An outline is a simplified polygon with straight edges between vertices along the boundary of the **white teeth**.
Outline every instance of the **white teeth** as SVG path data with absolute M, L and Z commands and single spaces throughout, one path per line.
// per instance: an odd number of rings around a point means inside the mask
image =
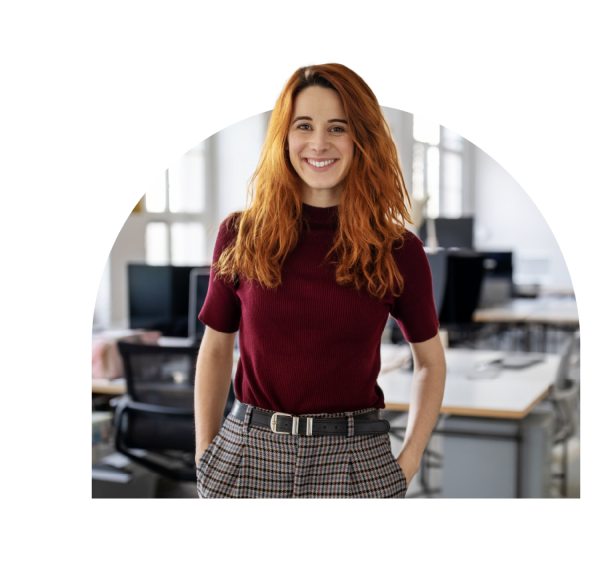
M 319 168 L 324 167 L 334 162 L 335 160 L 336 159 L 323 161 L 322 162 L 314 161 L 309 159 L 308 162 L 312 165 Z

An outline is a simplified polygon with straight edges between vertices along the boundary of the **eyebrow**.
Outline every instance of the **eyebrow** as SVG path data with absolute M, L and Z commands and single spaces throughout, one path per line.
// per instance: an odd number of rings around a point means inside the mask
M 312 120 L 312 118 L 307 116 L 300 116 L 295 118 L 292 124 L 295 124 L 297 121 L 302 120 Z M 331 119 L 326 122 L 331 123 L 338 122 L 342 123 L 347 124 L 349 123 L 345 120 L 341 119 Z

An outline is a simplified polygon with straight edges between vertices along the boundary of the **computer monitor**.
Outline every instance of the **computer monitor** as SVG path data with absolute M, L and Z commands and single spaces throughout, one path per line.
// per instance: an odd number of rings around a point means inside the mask
M 499 252 L 489 251 L 478 251 L 484 258 L 484 268 L 486 272 L 486 277 L 512 278 L 513 273 L 513 255 L 512 251 Z
M 193 269 L 190 273 L 189 319 L 188 335 L 192 340 L 197 341 L 201 339 L 205 330 L 205 325 L 197 318 L 203 305 L 208 291 L 210 275 L 210 267 L 204 267 L 199 269 Z
M 483 258 L 484 276 L 479 308 L 485 308 L 499 306 L 508 302 L 514 293 L 512 252 L 478 251 Z
M 188 337 L 188 329 L 190 274 L 192 270 L 201 267 L 187 266 L 174 266 L 168 265 L 158 266 L 129 263 L 127 269 L 129 313 L 129 328 L 134 329 L 146 329 L 160 331 L 164 336 L 177 337 Z
M 439 247 L 448 248 L 454 247 L 473 250 L 474 246 L 473 241 L 473 217 L 449 218 L 438 217 L 434 219 L 435 225 L 435 229 Z M 427 228 L 426 221 L 421 225 L 419 237 L 426 245 L 427 237 Z

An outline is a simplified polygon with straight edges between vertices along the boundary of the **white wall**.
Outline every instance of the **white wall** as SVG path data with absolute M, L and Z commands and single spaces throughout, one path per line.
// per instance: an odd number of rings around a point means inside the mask
M 413 147 L 413 114 L 388 107 L 382 107 L 386 119 L 391 129 L 395 143 L 397 147 L 400 159 L 406 187 L 411 194 L 412 187 L 412 169 Z
M 214 168 L 216 175 L 214 186 L 218 195 L 218 218 L 220 222 L 231 212 L 244 209 L 246 205 L 247 188 L 249 181 L 257 166 L 261 152 L 266 132 L 268 113 L 262 113 L 225 128 L 214 136 L 217 150 L 217 160 Z
M 567 267 L 559 246 L 550 228 L 541 213 L 525 191 L 499 164 L 483 151 L 475 147 L 474 163 L 475 181 L 475 248 L 488 251 L 512 250 L 514 255 L 514 280 L 518 283 L 538 283 L 544 285 L 562 287 L 572 287 L 571 281 Z

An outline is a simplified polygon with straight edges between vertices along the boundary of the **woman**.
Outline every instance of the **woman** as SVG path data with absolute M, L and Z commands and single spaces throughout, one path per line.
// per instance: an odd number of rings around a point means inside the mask
M 273 111 L 260 161 L 249 188 L 250 206 L 222 221 L 215 246 L 209 291 L 199 317 L 206 327 L 197 365 L 195 399 L 197 485 L 199 497 L 404 497 L 436 421 L 443 396 L 446 364 L 439 337 L 429 264 L 420 240 L 405 228 L 404 220 L 411 222 L 405 203 L 409 199 L 390 132 L 373 92 L 356 73 L 337 63 L 300 68 L 288 81 Z M 407 433 L 403 448 L 396 460 L 391 453 L 388 423 L 380 418 L 384 395 L 376 382 L 380 367 L 380 340 L 389 314 L 395 318 L 412 347 L 415 368 Z M 241 355 L 234 382 L 237 401 L 222 426 L 222 415 L 230 385 L 234 343 L 237 330 Z

